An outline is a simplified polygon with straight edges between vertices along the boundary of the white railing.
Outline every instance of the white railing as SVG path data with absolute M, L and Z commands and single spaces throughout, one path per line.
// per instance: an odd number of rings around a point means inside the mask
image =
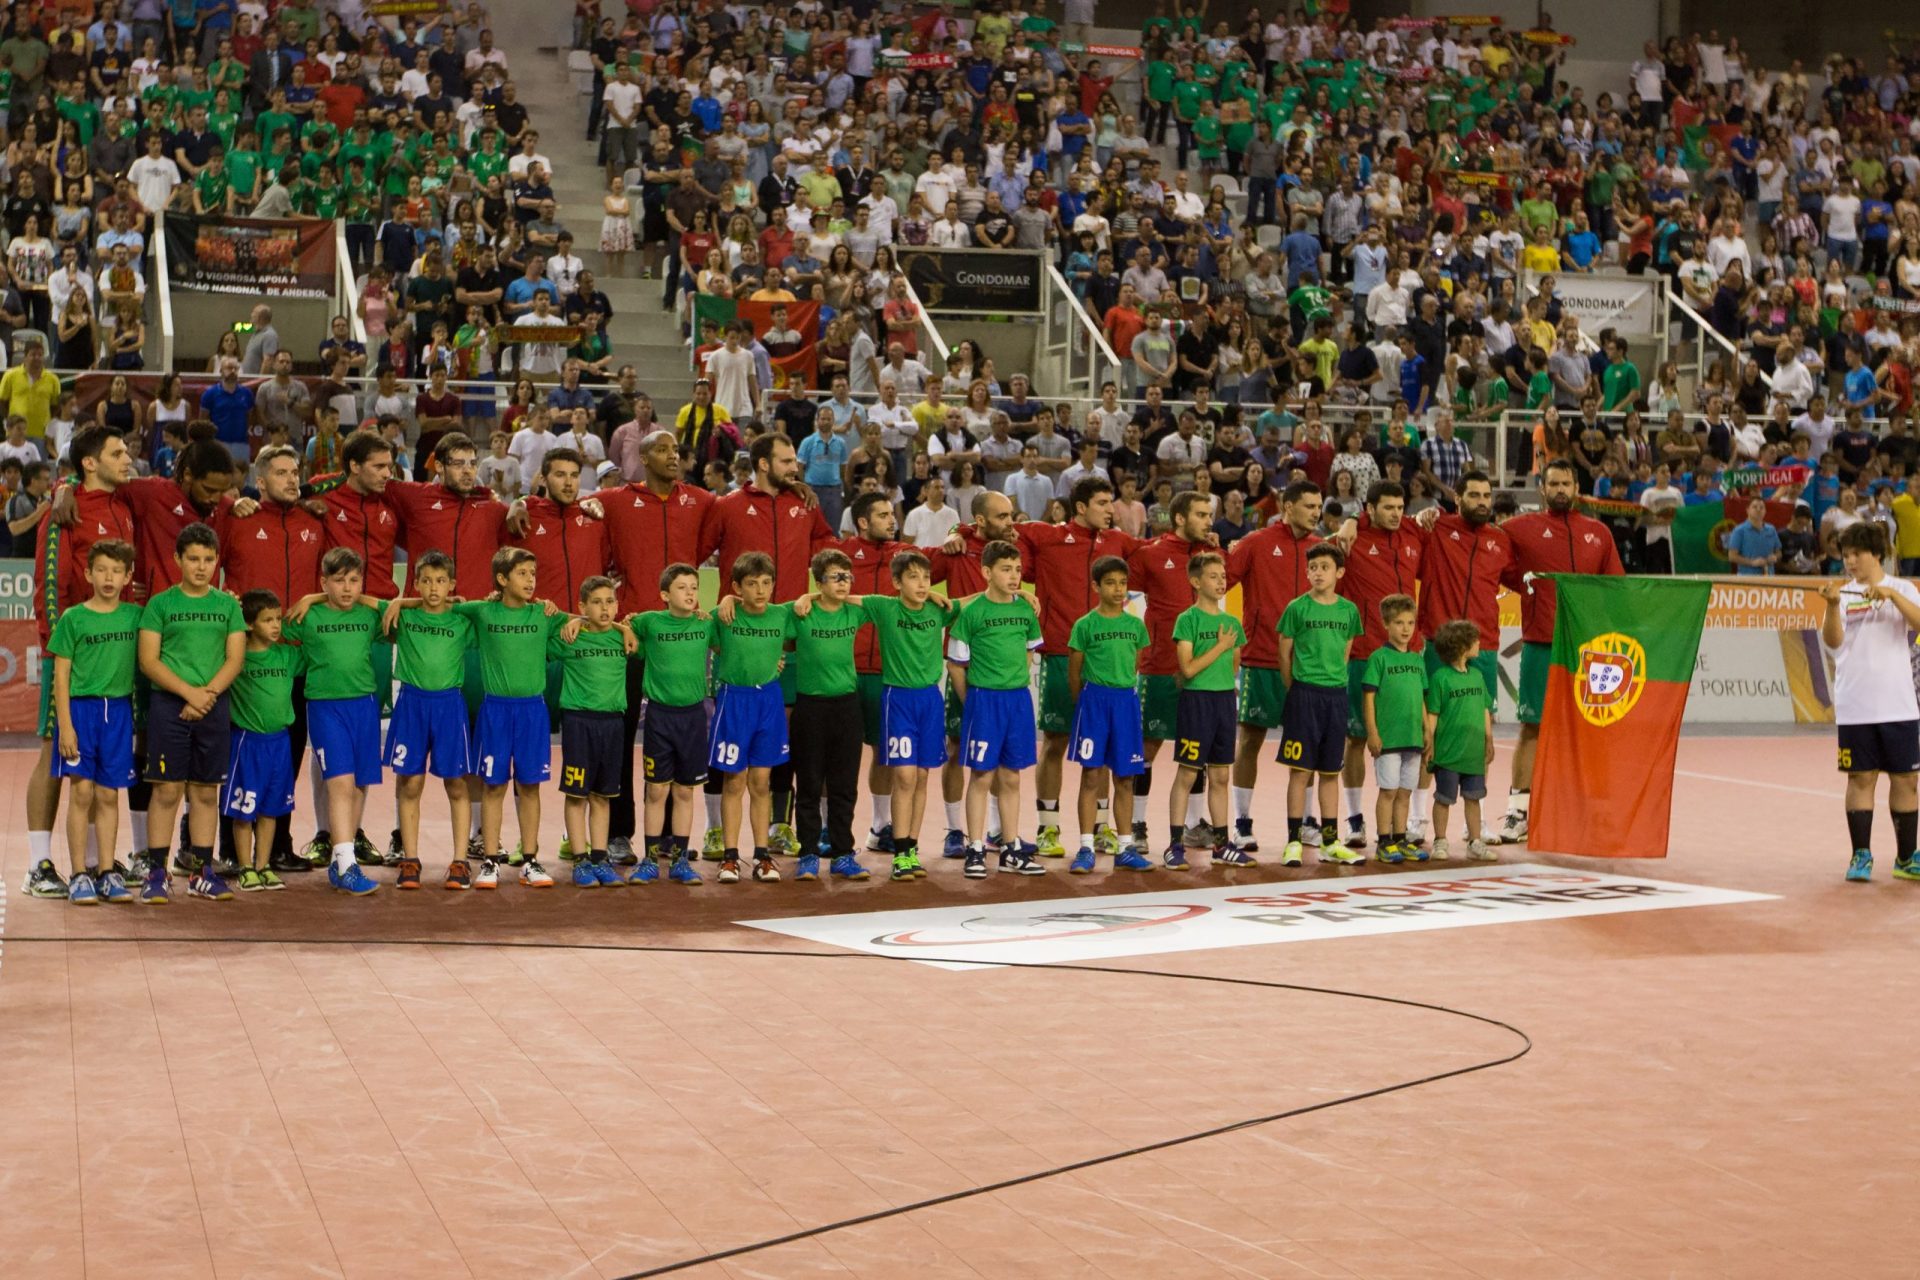
M 916 308 L 921 331 L 933 351 L 937 352 L 937 363 L 927 359 L 927 351 L 921 352 L 922 362 L 937 373 L 945 368 L 945 363 L 950 350 L 933 321 L 931 315 L 903 273 L 894 277 L 904 283 L 907 296 Z M 881 349 L 884 354 L 884 345 Z
M 337 281 L 336 314 L 344 315 L 348 320 L 352 337 L 364 347 L 367 340 L 365 325 L 358 313 L 359 284 L 352 264 L 350 250 L 346 236 L 344 219 L 336 219 L 334 225 L 335 232 Z
M 1705 376 L 1709 346 L 1718 347 L 1730 360 L 1729 379 L 1738 379 L 1743 358 L 1740 348 L 1719 332 L 1676 291 L 1669 291 L 1667 299 L 1670 306 L 1677 309 L 1695 330 L 1690 368 L 1695 386 Z M 1689 362 L 1676 360 L 1677 371 L 1684 374 L 1689 371 Z M 1772 375 L 1761 369 L 1760 378 L 1771 389 Z
M 175 328 L 171 299 L 168 253 L 164 222 L 157 220 L 157 232 L 149 246 L 154 255 L 155 278 L 153 292 L 157 294 L 161 347 L 160 367 L 163 371 L 174 369 L 175 341 Z
M 1052 263 L 1045 264 L 1042 288 L 1042 335 L 1036 362 L 1037 369 L 1051 375 L 1050 382 L 1069 394 L 1078 393 L 1090 399 L 1097 399 L 1103 380 L 1117 379 L 1120 361 L 1073 292 L 1069 283 Z

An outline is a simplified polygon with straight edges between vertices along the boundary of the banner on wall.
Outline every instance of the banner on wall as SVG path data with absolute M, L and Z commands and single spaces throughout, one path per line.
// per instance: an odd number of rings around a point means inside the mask
M 1575 316 L 1584 332 L 1593 333 L 1611 327 L 1624 335 L 1648 335 L 1656 333 L 1664 303 L 1661 292 L 1665 278 L 1657 274 L 1642 276 L 1565 273 L 1551 273 L 1555 282 L 1555 294 L 1565 312 Z M 1524 297 L 1535 293 L 1541 273 L 1523 271 Z
M 272 220 L 198 216 L 184 213 L 167 213 L 164 223 L 170 288 L 191 291 L 324 299 L 333 296 L 336 274 L 336 227 L 332 220 L 310 219 Z
M 1041 307 L 1042 254 L 1024 250 L 961 250 L 914 247 L 900 249 L 896 260 L 922 304 L 930 311 L 968 311 L 1002 313 L 1039 313 Z
M 30 559 L 0 559 L 0 733 L 35 733 L 39 689 L 40 643 L 34 615 L 35 593 L 33 563 Z

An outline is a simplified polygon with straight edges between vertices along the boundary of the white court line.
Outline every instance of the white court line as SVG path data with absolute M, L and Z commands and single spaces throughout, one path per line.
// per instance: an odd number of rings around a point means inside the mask
M 1675 776 L 1711 781 L 1757 787 L 1777 792 L 1786 792 L 1830 799 L 1845 799 L 1845 791 L 1826 790 L 1779 784 L 1771 781 L 1676 769 Z

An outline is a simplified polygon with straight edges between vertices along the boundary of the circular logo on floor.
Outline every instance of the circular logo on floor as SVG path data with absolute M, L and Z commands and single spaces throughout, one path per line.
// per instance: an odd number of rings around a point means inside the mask
M 1589 722 L 1600 727 L 1608 727 L 1620 721 L 1632 710 L 1645 686 L 1646 654 L 1643 646 L 1631 636 L 1620 632 L 1609 632 L 1597 636 L 1581 645 L 1575 692 L 1580 714 Z
M 1208 913 L 1210 908 L 1203 905 L 1145 903 L 1107 906 L 1083 910 L 1069 909 L 1039 913 L 977 916 L 936 930 L 918 929 L 876 936 L 874 945 L 909 948 L 920 947 L 937 948 L 1022 942 L 1050 941 L 1173 927 Z

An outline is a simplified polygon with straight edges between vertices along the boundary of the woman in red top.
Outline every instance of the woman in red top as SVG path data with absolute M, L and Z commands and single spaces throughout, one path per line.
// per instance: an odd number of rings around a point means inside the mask
M 889 297 L 882 309 L 888 343 L 901 342 L 907 357 L 917 356 L 919 309 L 908 297 L 906 279 L 902 276 L 894 276 L 889 287 Z
M 695 211 L 689 229 L 681 234 L 681 257 L 686 271 L 691 275 L 696 275 L 704 267 L 707 257 L 718 243 L 719 238 L 714 228 L 710 212 L 705 207 Z

